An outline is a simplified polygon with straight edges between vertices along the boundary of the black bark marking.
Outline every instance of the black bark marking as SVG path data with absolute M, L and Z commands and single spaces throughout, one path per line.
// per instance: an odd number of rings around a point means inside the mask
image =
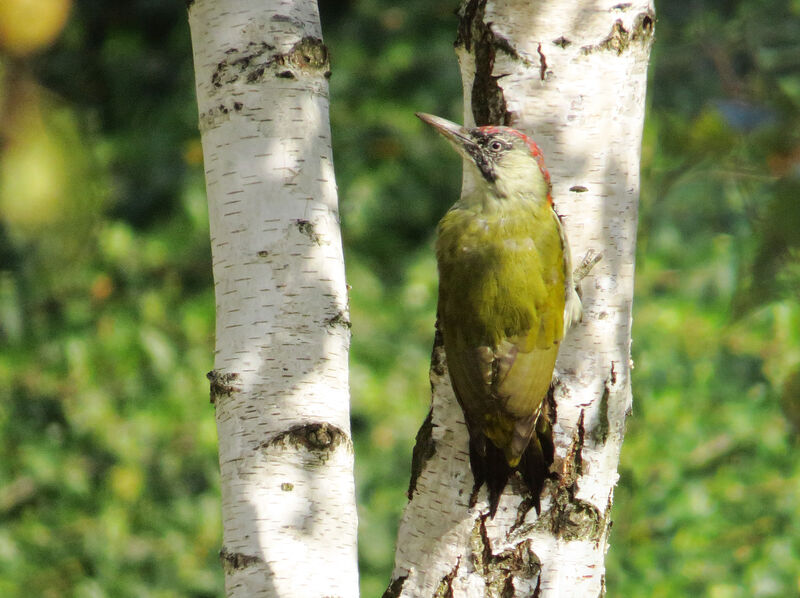
M 289 23 L 299 29 L 304 29 L 304 24 L 302 20 L 293 17 L 289 15 L 276 14 L 271 17 L 271 21 L 276 22 Z
M 435 327 L 435 334 L 431 357 L 431 372 L 439 377 L 444 376 L 446 369 L 446 358 L 443 345 L 443 339 L 438 320 L 437 321 Z M 431 387 L 433 391 L 433 383 L 431 380 Z
M 600 399 L 598 410 L 598 419 L 597 423 L 592 431 L 592 438 L 596 443 L 605 444 L 609 435 L 610 425 L 610 421 L 608 415 L 609 400 L 612 387 L 616 385 L 617 381 L 617 375 L 615 369 L 615 362 L 612 360 L 609 375 L 604 384 L 604 389 Z
M 281 444 L 287 444 L 297 448 L 302 447 L 318 456 L 323 463 L 327 460 L 327 456 L 343 444 L 352 452 L 352 444 L 347 434 L 341 429 L 329 423 L 309 423 L 296 425 L 278 434 L 270 440 L 262 444 L 259 448 L 266 449 Z
M 233 47 L 226 51 L 226 58 L 219 62 L 211 78 L 212 85 L 217 88 L 243 80 L 249 84 L 258 83 L 269 72 L 274 72 L 274 76 L 281 78 L 296 79 L 301 76 L 314 75 L 330 76 L 330 63 L 328 49 L 320 38 L 305 36 L 286 53 L 275 52 L 276 47 L 264 42 L 250 42 L 243 51 Z
M 210 384 L 210 403 L 214 405 L 221 396 L 225 396 L 230 397 L 232 393 L 242 391 L 242 386 L 237 384 L 240 376 L 237 372 L 222 373 L 216 370 L 212 370 L 205 374 Z
M 322 238 L 315 230 L 314 224 L 310 221 L 303 219 L 298 219 L 293 221 L 301 233 L 305 235 L 314 243 L 320 246 Z
M 311 424 L 304 424 L 295 426 L 284 432 L 276 436 L 269 444 L 274 445 L 278 443 L 287 441 L 298 446 L 303 446 L 311 451 L 332 450 L 347 438 L 346 433 L 337 427 L 326 423 L 313 423 Z
M 266 65 L 259 65 L 247 73 L 246 79 L 247 83 L 254 83 L 258 81 L 263 75 L 266 70 Z
M 548 393 L 545 399 L 545 408 L 543 413 L 545 413 L 552 427 L 557 421 L 557 405 L 555 399 L 555 391 L 557 386 L 562 383 L 555 381 L 548 390 Z
M 496 51 L 500 50 L 513 57 L 519 59 L 519 55 L 507 40 L 501 38 L 493 33 L 489 24 L 484 21 L 486 0 L 470 0 L 462 6 L 455 45 L 473 53 L 475 58 L 475 73 L 472 89 L 471 106 L 476 126 L 491 125 L 511 125 L 512 115 L 507 110 L 503 92 L 497 82 L 499 77 L 492 75 Z
M 452 584 L 460 566 L 460 557 L 458 557 L 455 565 L 452 570 L 441 579 L 438 587 L 433 595 L 434 598 L 454 598 L 455 596 Z
M 631 41 L 645 41 L 652 37 L 654 32 L 655 20 L 655 15 L 651 10 L 643 13 L 638 14 L 634 22 L 633 33 L 632 31 Z
M 237 82 L 243 75 L 248 81 L 252 71 L 270 63 L 269 57 L 262 60 L 269 52 L 274 51 L 275 47 L 265 42 L 249 42 L 243 51 L 233 47 L 225 51 L 226 57 L 218 63 L 211 78 L 211 83 L 215 88 L 219 88 L 226 84 Z
M 632 43 L 647 43 L 652 37 L 654 31 L 655 17 L 654 12 L 649 11 L 637 14 L 630 32 L 625 28 L 623 22 L 619 19 L 613 24 L 610 32 L 607 37 L 597 44 L 581 47 L 581 53 L 585 55 L 600 51 L 611 51 L 617 54 L 618 56 L 628 49 Z
M 263 562 L 263 559 L 259 556 L 249 555 L 242 553 L 228 551 L 226 547 L 223 546 L 219 554 L 223 568 L 226 574 L 229 574 L 235 571 L 244 569 L 250 566 Z
M 613 370 L 613 362 L 610 376 L 606 379 L 603 392 L 601 396 L 598 408 L 598 420 L 591 432 L 591 437 L 594 442 L 602 445 L 606 443 L 609 434 L 610 424 L 608 416 L 608 407 L 611 387 L 614 383 L 615 376 Z
M 516 60 L 519 60 L 525 63 L 529 63 L 529 61 L 525 60 L 512 45 L 510 41 L 496 33 L 492 32 L 495 49 L 502 51 L 510 57 Z
M 560 38 L 555 39 L 552 43 L 557 46 L 562 47 L 560 48 L 564 49 L 573 43 L 568 39 L 563 36 L 558 37 Z
M 415 445 L 412 452 L 412 456 L 411 475 L 407 495 L 408 499 L 411 500 L 415 491 L 418 478 L 428 460 L 433 457 L 436 451 L 436 444 L 432 437 L 432 432 L 434 425 L 432 422 L 432 410 L 430 410 L 425 420 L 417 433 Z
M 392 580 L 392 581 L 382 596 L 382 598 L 397 598 L 400 594 L 403 588 L 404 584 L 408 577 L 408 575 L 404 575 L 396 578 Z
M 573 487 L 577 479 L 582 473 L 582 452 L 584 444 L 585 430 L 584 424 L 585 412 L 582 408 L 577 425 L 572 437 L 570 448 L 564 460 L 560 481 L 559 485 L 563 487 Z
M 457 47 L 462 46 L 468 51 L 471 51 L 472 39 L 472 24 L 480 8 L 481 14 L 485 9 L 485 0 L 470 0 L 467 2 L 463 3 L 458 12 L 459 20 L 457 31 L 457 37 L 454 45 Z
M 579 193 L 583 193 L 588 191 L 588 188 L 582 185 L 577 185 L 570 187 L 569 191 Z
M 212 128 L 220 122 L 230 117 L 229 114 L 233 113 L 238 113 L 242 111 L 245 106 L 240 102 L 236 101 L 229 106 L 224 103 L 218 104 L 199 114 L 199 125 L 202 130 Z
M 536 501 L 531 495 L 521 500 L 517 508 L 517 512 L 514 524 L 513 523 L 509 530 L 513 531 L 523 526 L 525 518 L 530 510 L 531 509 L 536 507 Z
M 570 484 L 574 484 L 577 479 L 583 472 L 582 451 L 584 446 L 585 436 L 585 429 L 584 425 L 585 415 L 585 411 L 581 410 L 576 430 L 573 436 L 573 440 L 571 449 L 572 461 L 572 467 Z
M 347 329 L 351 329 L 351 323 L 349 319 L 348 315 L 344 310 L 340 310 L 333 316 L 324 320 L 324 323 L 329 327 L 333 328 L 337 326 L 341 326 Z
M 540 60 L 539 72 L 540 76 L 540 80 L 545 81 L 548 73 L 547 69 L 547 65 L 546 58 L 542 50 L 542 43 L 538 43 L 537 52 L 539 56 Z

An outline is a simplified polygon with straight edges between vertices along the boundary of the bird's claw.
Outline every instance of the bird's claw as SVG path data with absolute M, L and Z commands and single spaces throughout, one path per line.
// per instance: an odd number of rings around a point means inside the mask
M 586 277 L 597 263 L 602 259 L 602 253 L 597 252 L 593 249 L 589 249 L 573 272 L 573 280 L 577 288 L 582 279 Z

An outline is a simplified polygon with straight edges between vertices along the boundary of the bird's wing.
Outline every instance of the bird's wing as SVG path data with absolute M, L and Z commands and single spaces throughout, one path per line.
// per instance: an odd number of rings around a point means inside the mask
M 545 333 L 532 331 L 526 337 L 506 339 L 495 350 L 496 373 L 491 386 L 491 401 L 499 407 L 497 418 L 494 429 L 487 427 L 486 435 L 503 447 L 510 462 L 517 461 L 526 448 L 532 433 L 543 401 L 550 385 L 561 338 L 550 335 L 545 347 L 541 347 L 537 341 Z M 542 319 L 556 319 L 556 315 L 544 313 Z
M 541 403 L 549 388 L 560 341 L 563 335 L 563 297 L 541 301 L 536 308 L 536 317 L 528 320 L 531 326 L 512 335 L 504 335 L 493 344 L 475 344 L 470 328 L 453 321 L 445 327 L 451 334 L 445 334 L 445 350 L 456 395 L 467 414 L 471 431 L 485 434 L 498 447 L 505 451 L 509 463 L 515 464 L 525 449 L 532 434 Z M 555 296 L 561 290 L 556 285 Z

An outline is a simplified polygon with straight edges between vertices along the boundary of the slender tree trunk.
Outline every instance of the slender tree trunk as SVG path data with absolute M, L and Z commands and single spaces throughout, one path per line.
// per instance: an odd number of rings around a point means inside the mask
M 576 0 L 569 2 L 535 2 L 528 0 L 468 0 L 462 5 L 456 48 L 464 82 L 465 124 L 507 124 L 525 131 L 539 143 L 552 176 L 554 202 L 563 219 L 574 257 L 578 259 L 591 249 L 603 256 L 582 284 L 584 320 L 567 335 L 560 352 L 552 400 L 548 400 L 556 450 L 553 477 L 545 486 L 539 517 L 518 480 L 511 479 L 494 520 L 488 517 L 485 489 L 474 509 L 468 506 L 473 479 L 469 470 L 468 441 L 462 413 L 452 394 L 442 344 L 435 342 L 431 370 L 433 393 L 431 413 L 417 436 L 408 503 L 400 527 L 395 569 L 386 596 L 488 596 L 595 597 L 604 593 L 604 558 L 608 545 L 610 514 L 625 420 L 632 403 L 630 383 L 630 337 L 641 137 L 645 103 L 646 73 L 655 19 L 652 1 Z
M 215 369 L 209 374 L 219 436 L 224 535 L 221 553 L 228 596 L 352 597 L 357 595 L 356 534 L 352 443 L 350 438 L 348 376 L 349 321 L 328 118 L 328 56 L 322 38 L 315 0 L 199 0 L 188 3 L 209 207 L 217 313 Z

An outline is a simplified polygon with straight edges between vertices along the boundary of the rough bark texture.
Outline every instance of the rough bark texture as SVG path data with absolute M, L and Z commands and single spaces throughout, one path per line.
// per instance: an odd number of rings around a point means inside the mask
M 443 348 L 436 342 L 430 375 L 433 388 L 432 410 L 419 435 L 414 457 L 409 503 L 400 526 L 395 568 L 387 596 L 597 597 L 605 593 L 604 564 L 610 526 L 610 512 L 625 421 L 631 407 L 630 372 L 630 339 L 641 136 L 645 103 L 646 73 L 655 20 L 653 3 L 649 0 L 627 3 L 599 0 L 544 3 L 527 0 L 468 0 L 462 4 L 456 48 L 464 82 L 465 124 L 509 124 L 529 134 L 541 147 L 552 176 L 554 203 L 564 222 L 576 262 L 591 248 L 604 257 L 581 283 L 585 320 L 568 334 L 560 352 L 549 414 L 554 428 L 555 462 L 542 496 L 542 511 L 539 517 L 519 480 L 511 478 L 494 519 L 488 517 L 485 490 L 472 510 L 468 505 L 472 483 L 464 418 L 451 390 Z
M 215 369 L 208 374 L 219 434 L 224 533 L 221 555 L 228 596 L 357 596 L 356 535 L 352 443 L 350 439 L 347 358 L 350 331 L 328 118 L 329 55 L 322 41 L 316 0 L 198 0 L 188 3 L 209 205 L 217 313 Z

